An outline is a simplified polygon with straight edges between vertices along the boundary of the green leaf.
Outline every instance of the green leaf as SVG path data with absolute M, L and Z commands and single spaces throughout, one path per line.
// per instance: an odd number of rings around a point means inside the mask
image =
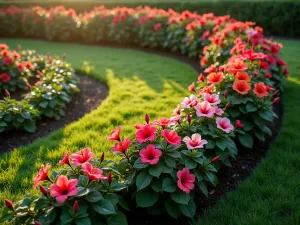
M 244 133 L 246 134 L 239 134 L 238 137 L 239 140 L 242 145 L 246 147 L 251 149 L 253 146 L 253 139 L 251 135 Z
M 191 199 L 188 204 L 189 205 L 185 205 L 179 204 L 179 208 L 183 215 L 188 216 L 186 217 L 192 218 L 194 217 L 196 210 L 196 206 L 193 200 Z
M 165 178 L 163 181 L 162 186 L 163 191 L 172 193 L 172 192 L 176 191 L 177 186 L 175 182 L 174 180 L 173 182 L 173 180 L 169 178 Z
M 174 203 L 171 199 L 167 199 L 165 202 L 165 207 L 169 215 L 176 219 L 181 215 L 181 212 L 178 206 L 178 204 Z
M 79 197 L 86 195 L 90 192 L 90 189 L 81 187 L 78 187 L 78 192 L 76 196 Z
M 83 217 L 85 218 L 79 218 L 75 220 L 75 224 L 78 225 L 91 225 L 91 222 L 89 218 L 87 217 Z
M 104 198 L 105 199 L 111 201 L 111 203 L 115 206 L 119 201 L 119 196 L 117 194 L 111 193 L 109 193 L 105 195 Z
M 216 142 L 216 144 L 220 149 L 224 151 L 227 145 L 227 144 L 226 140 L 222 139 L 218 139 Z
M 26 111 L 27 112 L 24 112 L 20 115 L 25 119 L 31 119 L 31 117 L 30 113 Z
M 107 225 L 126 225 L 128 224 L 127 221 L 126 217 L 122 212 L 118 211 L 116 215 L 109 216 L 107 220 Z
M 42 101 L 44 102 L 40 102 L 39 105 L 41 108 L 45 109 L 47 107 L 48 103 L 47 101 Z
M 176 162 L 174 158 L 165 156 L 165 161 L 167 165 L 168 166 L 173 168 L 176 167 Z
M 162 180 L 160 179 L 153 179 L 150 185 L 153 190 L 157 192 L 161 192 L 162 190 Z
M 151 182 L 153 178 L 148 172 L 148 170 L 143 170 L 142 172 L 138 174 L 136 181 L 136 185 L 139 191 L 140 190 L 141 190 L 147 187 Z
M 34 121 L 26 121 L 24 124 L 24 128 L 27 132 L 31 132 L 31 133 L 35 132 L 36 128 L 35 123 Z
M 213 173 L 209 172 L 205 172 L 206 175 L 210 182 L 215 186 L 217 183 L 217 178 Z
M 207 198 L 208 195 L 208 191 L 206 186 L 205 183 L 201 182 L 197 184 L 199 185 L 198 186 L 203 193 Z
M 103 197 L 101 193 L 95 190 L 94 190 L 90 192 L 85 196 L 85 199 L 89 202 L 97 202 L 101 199 L 103 199 Z
M 100 200 L 95 204 L 93 204 L 93 209 L 98 213 L 102 215 L 109 215 L 114 214 L 116 213 L 115 209 L 113 205 L 110 201 L 102 199 Z
M 137 169 L 142 169 L 147 167 L 150 165 L 147 163 L 143 163 L 141 162 L 141 158 L 138 158 L 134 163 L 133 167 Z
M 149 174 L 155 177 L 159 178 L 159 177 L 161 174 L 163 169 L 163 165 L 157 164 L 156 165 L 150 166 L 149 170 Z
M 167 155 L 172 158 L 175 158 L 180 159 L 181 157 L 181 156 L 180 152 L 179 152 L 175 150 L 176 151 L 167 151 L 166 150 L 165 155 Z
M 273 120 L 274 119 L 272 110 L 271 109 L 269 110 L 265 110 L 263 111 L 261 110 L 258 112 L 261 118 L 263 118 L 265 120 L 272 122 Z
M 180 190 L 176 190 L 178 191 L 171 193 L 171 196 L 172 200 L 180 204 L 185 204 L 187 205 L 190 199 L 190 195 Z
M 127 159 L 123 159 L 119 162 L 118 167 L 118 172 L 119 170 L 120 174 L 124 174 L 126 171 L 127 166 L 128 164 L 128 160 Z
M 190 158 L 187 158 L 185 161 L 185 167 L 187 167 L 189 169 L 193 169 L 197 167 L 197 162 Z
M 253 112 L 257 111 L 257 108 L 253 103 L 249 102 L 246 104 L 246 108 L 247 112 Z
M 81 175 L 78 180 L 78 186 L 81 187 L 86 187 L 88 184 L 89 180 L 87 176 L 85 176 Z
M 117 197 L 119 197 L 119 202 L 118 202 L 121 207 L 126 210 L 129 211 L 129 207 L 127 202 L 121 195 Z
M 156 192 L 148 188 L 137 192 L 136 196 L 136 200 L 137 206 L 142 207 L 148 207 L 152 206 L 157 202 L 159 198 L 159 194 Z

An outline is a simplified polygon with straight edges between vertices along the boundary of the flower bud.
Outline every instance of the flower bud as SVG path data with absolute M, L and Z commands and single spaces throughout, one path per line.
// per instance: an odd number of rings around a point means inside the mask
M 276 96 L 279 92 L 279 90 L 278 90 L 274 92 L 272 96 Z
M 145 120 L 147 124 L 149 124 L 150 118 L 148 114 L 145 115 Z
M 111 172 L 109 172 L 107 178 L 109 185 L 112 183 L 112 177 Z
M 13 204 L 10 200 L 6 199 L 5 200 L 5 204 L 8 209 L 13 210 L 15 210 L 13 208 Z
M 42 194 L 47 197 L 48 195 L 48 194 L 45 188 L 41 185 L 39 185 L 39 188 Z
M 6 88 L 5 90 L 5 95 L 8 97 L 10 97 L 10 93 Z
M 201 74 L 203 73 L 201 73 L 198 78 L 199 83 L 200 82 L 204 82 L 205 79 L 203 75 Z
M 230 102 L 229 102 L 225 105 L 225 109 L 228 109 L 230 106 Z
M 192 92 L 192 91 L 195 92 L 196 92 L 195 87 L 194 81 L 190 86 L 189 84 L 188 90 Z
M 236 127 L 239 129 L 243 128 L 244 125 L 239 121 L 241 120 L 236 120 Z
M 101 164 L 104 160 L 104 152 L 103 152 L 100 158 L 100 159 Z
M 273 104 L 278 104 L 280 101 L 280 97 L 278 97 L 274 99 Z
M 228 91 L 226 90 L 225 89 L 224 94 L 225 99 L 227 99 L 228 95 Z
M 257 77 L 258 75 L 258 71 L 254 71 L 253 75 L 255 76 L 253 77 Z
M 74 203 L 73 208 L 75 215 L 77 213 L 79 209 L 79 205 L 77 199 Z
M 191 116 L 188 112 L 187 119 L 187 120 L 190 126 L 192 120 L 191 117 Z
M 33 223 L 36 225 L 42 225 L 40 222 L 36 221 Z
M 212 164 L 218 161 L 219 161 L 220 157 L 221 156 L 217 156 L 213 158 L 210 163 Z
M 28 89 L 31 89 L 32 88 L 30 84 L 28 83 L 26 83 L 26 87 L 27 85 Z

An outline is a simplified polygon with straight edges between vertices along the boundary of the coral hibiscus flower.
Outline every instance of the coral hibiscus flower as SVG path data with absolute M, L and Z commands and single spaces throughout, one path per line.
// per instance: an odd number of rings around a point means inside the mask
M 181 139 L 175 131 L 173 131 L 163 130 L 162 133 L 162 137 L 164 137 L 168 144 L 175 145 L 175 146 L 180 145 Z
M 89 162 L 84 162 L 86 163 L 82 164 L 82 171 L 86 173 L 90 181 L 95 180 L 104 180 L 108 178 L 104 176 L 103 177 L 103 172 L 102 170 L 98 168 L 94 168 Z
M 184 141 L 188 149 L 192 149 L 203 148 L 205 144 L 209 143 L 207 141 L 203 139 L 203 141 L 200 134 L 196 133 L 191 136 L 191 138 L 187 136 L 183 138 L 183 143 Z
M 136 141 L 141 144 L 141 143 L 149 141 L 152 141 L 156 139 L 156 133 L 155 133 L 157 129 L 156 127 L 149 125 L 145 125 L 139 128 L 136 132 Z
M 190 173 L 189 169 L 187 168 L 182 169 L 184 170 L 179 170 L 177 173 L 178 180 L 177 184 L 180 189 L 184 192 L 188 194 L 189 194 L 192 189 L 194 189 L 195 175 Z
M 254 88 L 253 92 L 260 98 L 262 98 L 268 96 L 268 87 L 262 82 L 258 82 L 260 83 L 256 83 L 254 86 Z
M 62 175 L 60 176 L 59 176 L 55 184 L 52 184 L 50 187 L 50 194 L 51 196 L 56 198 L 56 200 L 58 203 L 62 203 L 66 201 L 69 196 L 73 196 L 77 194 L 78 193 L 78 189 L 76 187 L 78 180 L 76 179 L 72 179 L 68 180 L 68 179 L 66 176 Z
M 120 133 L 122 128 L 121 126 L 117 126 L 119 127 L 115 130 L 111 131 L 110 135 L 107 139 L 107 141 L 111 141 L 113 140 L 120 141 Z
M 47 163 L 45 167 L 43 164 L 42 164 L 40 169 L 38 173 L 34 178 L 34 188 L 36 188 L 42 181 L 46 180 L 50 180 L 49 175 L 48 177 L 48 172 L 50 168 L 50 165 L 48 164 Z
M 141 150 L 139 154 L 141 158 L 141 162 L 144 163 L 150 163 L 148 164 L 154 165 L 158 163 L 159 159 L 162 154 L 161 150 L 155 148 L 155 145 L 151 144 L 148 144 L 146 148 Z
M 169 125 L 171 122 L 168 118 L 162 117 L 164 118 L 162 118 L 159 120 L 155 122 L 155 124 L 161 126 L 163 130 L 164 128 L 165 130 L 165 127 Z
M 244 61 L 240 59 L 236 59 L 235 61 L 230 64 L 230 68 L 229 71 L 235 74 L 235 73 L 246 70 L 247 68 L 248 70 L 248 66 L 245 62 L 244 64 Z
M 75 166 L 77 166 L 81 165 L 86 162 L 90 161 L 94 156 L 94 153 L 92 153 L 90 148 L 85 148 L 83 149 L 78 152 L 71 155 L 71 158 Z
M 224 118 L 218 117 L 216 120 L 217 128 L 221 129 L 222 130 L 226 133 L 230 133 L 234 128 L 229 119 L 228 118 Z
M 224 78 L 224 76 L 222 72 L 212 72 L 214 73 L 210 73 L 207 77 L 207 81 L 212 84 L 216 85 L 220 83 Z
M 129 136 L 128 138 L 123 141 L 118 142 L 115 144 L 113 150 L 112 148 L 112 152 L 116 151 L 124 153 L 124 152 L 128 150 L 129 146 L 133 143 L 130 140 Z
M 251 81 L 251 77 L 249 76 L 247 72 L 237 72 L 235 76 L 236 80 L 244 80 L 242 81 L 250 82 Z
M 251 89 L 251 87 L 246 81 L 242 80 L 238 81 L 235 81 L 233 84 L 233 90 L 234 90 L 243 95 L 247 94 Z

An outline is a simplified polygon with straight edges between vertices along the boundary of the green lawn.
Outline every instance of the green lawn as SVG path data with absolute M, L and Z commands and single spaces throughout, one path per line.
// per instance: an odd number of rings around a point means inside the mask
M 191 67 L 175 60 L 131 50 L 68 44 L 49 43 L 44 41 L 13 39 L 0 39 L 0 43 L 4 42 L 15 47 L 20 43 L 25 48 L 35 49 L 42 53 L 60 54 L 67 53 L 67 59 L 76 68 L 80 68 L 83 60 L 89 61 L 95 68 L 94 77 L 106 81 L 110 89 L 109 97 L 95 110 L 80 120 L 54 133 L 48 137 L 37 141 L 33 144 L 16 150 L 10 153 L 0 155 L 0 203 L 5 198 L 18 199 L 32 187 L 32 179 L 42 163 L 49 162 L 56 164 L 64 152 L 69 150 L 75 152 L 84 147 L 89 146 L 98 156 L 105 150 L 107 158 L 115 156 L 107 150 L 113 145 L 105 141 L 111 130 L 120 125 L 124 125 L 124 133 L 130 134 L 134 132 L 134 124 L 144 122 L 144 113 L 149 113 L 152 119 L 157 119 L 163 116 L 170 116 L 172 111 L 184 96 L 188 94 L 187 86 L 199 76 Z
M 133 124 L 143 122 L 144 113 L 148 112 L 152 118 L 158 118 L 162 116 L 169 116 L 172 110 L 187 92 L 186 87 L 197 78 L 197 73 L 190 67 L 171 59 L 125 49 L 119 49 L 69 44 L 50 43 L 42 41 L 34 41 L 19 39 L 2 39 L 0 42 L 4 42 L 15 47 L 20 43 L 25 48 L 33 48 L 42 53 L 50 52 L 59 54 L 68 53 L 67 58 L 75 68 L 80 68 L 82 61 L 87 59 L 95 68 L 93 76 L 107 82 L 110 88 L 110 95 L 98 108 L 80 120 L 58 131 L 47 137 L 37 141 L 31 145 L 20 148 L 8 154 L 0 155 L 0 202 L 5 198 L 17 199 L 30 190 L 32 185 L 32 179 L 41 164 L 47 162 L 56 163 L 61 157 L 62 153 L 68 150 L 75 151 L 86 146 L 91 147 L 99 156 L 102 151 L 107 152 L 106 156 L 114 157 L 107 151 L 110 146 L 105 140 L 111 130 L 122 123 L 127 134 L 133 133 Z M 280 136 L 273 144 L 266 159 L 259 166 L 251 177 L 240 185 L 237 191 L 230 193 L 226 200 L 221 200 L 216 207 L 201 217 L 197 225 L 274 225 L 295 225 L 300 224 L 300 153 L 300 122 L 298 118 L 300 110 L 300 99 L 298 95 L 300 88 L 300 68 L 298 59 L 300 54 L 300 42 L 294 41 L 284 41 L 283 57 L 289 64 L 289 68 L 292 75 L 286 83 L 284 100 L 285 110 L 283 125 Z
M 284 47 L 282 50 L 282 56 L 288 63 L 291 75 L 288 79 L 285 86 L 284 101 L 284 118 L 280 135 L 272 145 L 265 160 L 262 161 L 250 178 L 241 184 L 236 191 L 229 194 L 227 198 L 220 201 L 215 208 L 204 214 L 195 225 L 300 225 L 300 122 L 299 118 L 300 112 L 300 63 L 299 59 L 300 51 L 300 41 L 282 41 Z

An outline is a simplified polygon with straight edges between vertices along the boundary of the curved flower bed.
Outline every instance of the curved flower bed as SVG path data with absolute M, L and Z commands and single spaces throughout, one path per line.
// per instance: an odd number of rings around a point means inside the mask
M 76 153 L 66 153 L 59 163 L 67 165 L 62 170 L 49 172 L 50 165 L 43 165 L 34 180 L 34 187 L 39 187 L 41 196 L 29 196 L 14 205 L 6 199 L 5 219 L 24 224 L 95 224 L 127 224 L 124 211 L 137 207 L 146 208 L 149 214 L 158 214 L 166 212 L 172 217 L 177 218 L 182 215 L 192 218 L 196 211 L 194 196 L 200 192 L 207 195 L 207 185 L 217 185 L 217 172 L 223 165 L 230 166 L 237 153 L 237 145 L 252 149 L 254 139 L 265 140 L 266 135 L 272 135 L 267 124 L 273 121 L 276 116 L 271 107 L 280 101 L 279 96 L 284 76 L 288 74 L 285 63 L 279 57 L 280 44 L 264 38 L 262 29 L 251 22 L 240 22 L 227 16 L 219 17 L 210 14 L 200 15 L 186 11 L 181 14 L 171 10 L 152 9 L 148 7 L 107 9 L 103 6 L 78 16 L 75 11 L 58 7 L 47 10 L 37 7 L 26 9 L 11 8 L 2 10 L 0 24 L 6 35 L 18 36 L 20 30 L 26 29 L 25 35 L 31 37 L 43 37 L 49 40 L 74 41 L 97 43 L 108 41 L 119 43 L 133 43 L 153 48 L 164 48 L 171 51 L 178 51 L 191 57 L 200 56 L 200 64 L 204 69 L 196 81 L 188 87 L 192 93 L 181 101 L 170 118 L 162 118 L 156 121 L 151 121 L 148 115 L 145 116 L 145 124 L 135 124 L 136 134 L 129 137 L 121 137 L 122 126 L 111 132 L 107 140 L 115 143 L 110 151 L 121 156 L 118 163 L 105 159 L 104 154 L 98 159 L 94 157 L 94 153 L 88 148 L 83 149 Z
M 64 61 L 65 57 L 59 58 L 53 58 L 49 55 L 45 56 L 37 54 L 31 50 L 21 50 L 21 46 L 18 51 L 13 51 L 5 44 L 0 44 L 1 53 L 0 58 L 0 92 L 5 92 L 6 98 L 0 101 L 0 133 L 8 130 L 17 129 L 22 129 L 28 132 L 34 132 L 36 129 L 36 120 L 41 117 L 45 117 L 58 119 L 65 114 L 64 109 L 67 103 L 71 102 L 71 97 L 73 93 L 79 91 L 77 87 L 78 81 L 74 74 L 74 71 L 70 64 Z M 17 90 L 28 90 L 29 92 L 24 96 L 24 100 L 20 101 L 11 98 L 10 93 Z M 31 84 L 33 80 L 35 84 Z

